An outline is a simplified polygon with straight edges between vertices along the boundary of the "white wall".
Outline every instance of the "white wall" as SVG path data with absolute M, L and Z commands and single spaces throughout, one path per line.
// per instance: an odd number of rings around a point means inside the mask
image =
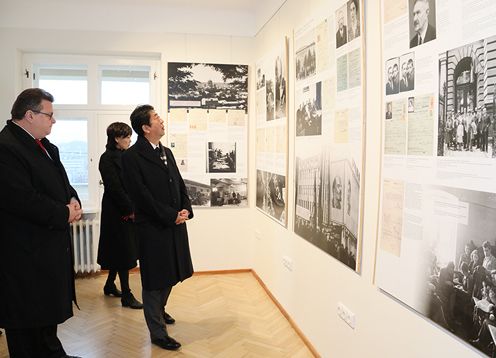
M 380 90 L 382 62 L 380 51 L 380 0 L 366 1 L 367 65 L 367 133 L 362 273 L 358 275 L 326 254 L 254 209 L 254 197 L 256 180 L 254 151 L 255 145 L 255 120 L 253 64 L 286 36 L 290 37 L 290 55 L 293 51 L 292 31 L 314 14 L 326 14 L 330 12 L 330 0 L 288 0 L 256 38 L 155 33 L 98 32 L 58 30 L 0 29 L 0 111 L 5 119 L 9 118 L 11 105 L 21 88 L 21 52 L 26 51 L 45 51 L 58 53 L 131 54 L 157 54 L 161 56 L 163 75 L 167 61 L 195 61 L 221 63 L 238 63 L 251 65 L 250 104 L 250 143 L 251 155 L 249 160 L 251 209 L 196 210 L 196 218 L 189 223 L 190 239 L 195 267 L 197 271 L 248 268 L 253 268 L 322 356 L 340 358 L 369 357 L 375 358 L 444 357 L 480 357 L 478 353 L 452 335 L 435 326 L 392 298 L 380 292 L 373 283 L 376 242 L 380 169 L 381 99 Z M 289 219 L 293 216 L 294 197 L 293 163 L 294 151 L 294 97 L 292 83 L 294 68 L 290 60 L 289 174 Z M 357 315 L 357 328 L 353 331 L 336 316 L 337 302 L 342 302 Z M 282 264 L 283 255 L 293 259 L 293 272 L 288 271 Z M 255 229 L 261 233 L 261 240 L 255 238 Z M 160 92 L 166 93 L 165 79 Z M 167 101 L 162 94 L 162 104 Z M 160 111 L 165 112 L 165 104 Z
M 366 69 L 367 88 L 366 93 L 366 147 L 365 190 L 362 265 L 361 275 L 357 274 L 328 255 L 291 232 L 291 228 L 285 229 L 258 211 L 254 212 L 254 226 L 264 234 L 261 240 L 253 239 L 255 248 L 253 268 L 322 356 L 337 358 L 369 357 L 373 358 L 480 357 L 479 353 L 448 332 L 444 331 L 393 298 L 381 292 L 373 283 L 376 246 L 378 209 L 379 201 L 381 130 L 381 73 L 382 69 L 381 48 L 380 0 L 365 1 L 366 49 L 367 60 Z M 278 13 L 256 38 L 256 54 L 258 58 L 269 52 L 274 45 L 279 43 L 286 34 L 290 39 L 290 96 L 289 136 L 290 140 L 289 167 L 289 217 L 291 224 L 294 213 L 294 94 L 293 31 L 313 16 L 320 18 L 331 15 L 333 0 L 310 0 L 303 3 L 299 0 L 288 0 Z M 356 314 L 356 329 L 352 330 L 337 315 L 337 302 L 341 302 Z M 282 256 L 289 256 L 293 261 L 293 271 L 288 271 L 282 264 Z

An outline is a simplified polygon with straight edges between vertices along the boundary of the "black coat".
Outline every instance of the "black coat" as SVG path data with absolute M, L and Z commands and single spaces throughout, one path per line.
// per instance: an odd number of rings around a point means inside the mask
M 435 27 L 434 27 L 429 24 L 428 24 L 426 33 L 424 38 L 422 44 L 436 39 L 436 31 Z M 412 38 L 410 41 L 410 48 L 416 47 L 418 45 L 419 37 L 418 33 L 416 33 Z
M 10 120 L 0 133 L 0 327 L 13 328 L 39 327 L 61 323 L 72 316 L 72 300 L 75 300 L 73 260 L 70 237 L 69 210 L 66 206 L 72 197 L 78 198 L 76 192 L 70 185 L 65 171 L 60 161 L 58 149 L 46 139 L 41 140 L 52 158 L 51 160 L 29 134 Z
M 100 235 L 98 250 L 98 257 L 97 262 L 101 265 L 103 269 L 126 270 L 136 267 L 137 253 L 137 248 L 134 233 L 132 220 L 124 221 L 123 217 L 130 215 L 134 210 L 130 199 L 124 188 L 121 165 L 122 151 L 117 149 L 107 149 L 100 158 L 99 165 L 99 169 L 104 185 L 104 192 L 102 200 Z
M 190 213 L 189 219 L 193 217 L 193 212 L 183 179 L 180 174 L 172 153 L 169 149 L 161 146 L 167 157 L 168 164 L 167 168 L 145 138 L 140 136 L 135 144 L 123 154 L 122 162 L 125 186 L 135 206 L 135 226 L 136 234 L 139 244 L 139 255 L 141 276 L 143 288 L 147 290 L 155 290 L 171 286 L 192 276 L 193 270 L 188 240 L 186 224 L 176 225 L 175 221 L 180 210 L 187 209 Z

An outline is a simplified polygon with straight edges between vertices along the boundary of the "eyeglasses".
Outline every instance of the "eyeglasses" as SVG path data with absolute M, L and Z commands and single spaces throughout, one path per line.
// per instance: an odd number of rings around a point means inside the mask
M 49 119 L 52 119 L 53 115 L 53 113 L 48 113 L 40 111 L 35 110 L 31 110 L 32 112 L 45 115 L 49 117 Z

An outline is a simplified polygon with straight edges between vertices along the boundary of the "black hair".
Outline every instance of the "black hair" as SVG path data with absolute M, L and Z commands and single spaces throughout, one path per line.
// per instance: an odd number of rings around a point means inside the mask
M 42 100 L 46 100 L 53 103 L 54 102 L 54 98 L 51 94 L 44 90 L 39 88 L 30 88 L 21 92 L 16 99 L 12 107 L 11 112 L 12 119 L 22 119 L 28 110 L 39 111 L 43 108 L 41 104 Z
M 117 144 L 115 140 L 116 138 L 127 137 L 131 135 L 132 131 L 131 127 L 127 124 L 122 122 L 114 122 L 108 126 L 106 131 L 107 137 L 107 141 L 106 148 L 109 149 L 116 149 L 116 144 Z
M 148 105 L 141 105 L 136 107 L 130 116 L 131 126 L 138 136 L 143 136 L 144 134 L 142 127 L 144 125 L 150 125 L 150 112 L 155 109 L 153 106 L 146 104 Z

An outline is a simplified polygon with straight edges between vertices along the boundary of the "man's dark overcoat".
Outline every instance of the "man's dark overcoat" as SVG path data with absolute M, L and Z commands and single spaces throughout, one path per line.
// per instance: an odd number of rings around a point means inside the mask
M 66 206 L 72 197 L 78 199 L 76 191 L 70 186 L 67 175 L 59 157 L 58 149 L 46 139 L 41 140 L 50 157 L 39 147 L 33 137 L 12 121 L 9 121 L 0 134 L 0 326 L 12 329 L 18 328 L 41 327 L 62 323 L 73 315 L 72 302 L 75 298 L 73 260 L 70 235 L 69 210 Z
M 172 153 L 169 149 L 160 145 L 161 150 L 167 156 L 167 167 L 145 137 L 139 136 L 136 143 L 124 152 L 122 160 L 124 181 L 126 189 L 135 207 L 135 230 L 139 248 L 139 256 L 142 285 L 145 290 L 158 290 L 171 286 L 192 276 L 193 269 L 189 246 L 186 224 L 176 225 L 175 221 L 180 210 L 187 209 L 190 213 L 189 218 L 193 218 L 193 212 L 184 182 L 181 176 Z

